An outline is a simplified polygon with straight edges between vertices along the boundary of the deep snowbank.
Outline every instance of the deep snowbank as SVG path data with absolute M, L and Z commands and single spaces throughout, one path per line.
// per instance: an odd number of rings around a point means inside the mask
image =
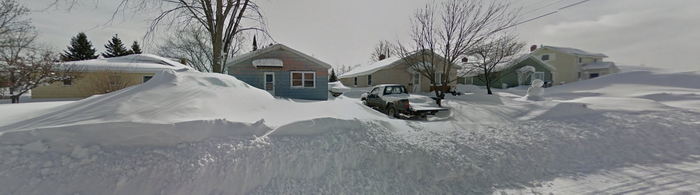
M 657 89 L 659 94 L 645 94 L 645 100 L 663 102 L 694 97 L 690 95 L 662 95 L 663 87 L 633 82 L 635 75 L 621 74 L 621 78 L 629 77 L 628 85 L 599 84 L 597 79 L 579 82 L 569 92 L 561 88 L 552 89 L 554 101 L 528 102 L 513 96 L 492 96 L 476 94 L 448 98 L 444 103 L 452 108 L 449 119 L 437 121 L 412 121 L 392 120 L 359 104 L 357 100 L 342 96 L 331 101 L 303 103 L 273 98 L 263 91 L 248 87 L 231 76 L 172 72 L 155 78 L 159 81 L 58 107 L 45 115 L 0 128 L 0 194 L 330 194 L 485 194 L 499 187 L 512 187 L 561 175 L 588 172 L 642 162 L 652 163 L 679 160 L 700 152 L 700 114 L 683 109 L 646 102 L 626 102 L 624 98 L 641 98 L 640 94 L 624 95 L 611 94 L 633 85 L 643 89 Z M 618 109 L 601 104 L 618 99 L 611 105 L 633 107 L 648 103 L 664 109 Z M 700 91 L 686 86 L 666 87 L 689 94 Z M 601 79 L 615 79 L 616 74 Z

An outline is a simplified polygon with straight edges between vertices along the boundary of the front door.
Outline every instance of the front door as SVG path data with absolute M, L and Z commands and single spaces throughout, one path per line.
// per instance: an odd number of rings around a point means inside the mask
M 421 74 L 419 73 L 412 73 L 411 81 L 412 87 L 411 92 L 414 93 L 419 92 L 420 90 L 421 84 L 420 79 L 421 81 Z
M 274 91 L 275 87 L 275 82 L 274 73 L 272 72 L 266 72 L 264 75 L 264 89 L 270 93 L 274 96 L 275 95 Z

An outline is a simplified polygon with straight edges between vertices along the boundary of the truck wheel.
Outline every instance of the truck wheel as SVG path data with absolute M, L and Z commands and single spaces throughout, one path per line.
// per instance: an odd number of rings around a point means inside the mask
M 361 101 L 363 105 L 368 105 L 368 103 L 366 99 L 362 99 Z
M 386 114 L 391 118 L 397 118 L 398 115 L 395 108 L 393 106 L 389 106 L 386 110 Z

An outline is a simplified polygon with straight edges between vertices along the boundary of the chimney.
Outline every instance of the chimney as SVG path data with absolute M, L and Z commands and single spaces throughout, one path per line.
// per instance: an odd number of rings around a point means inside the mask
M 530 48 L 530 52 L 533 52 L 538 48 L 537 45 L 532 45 Z
M 386 55 L 385 54 L 381 54 L 380 56 L 379 54 L 379 61 L 386 59 Z

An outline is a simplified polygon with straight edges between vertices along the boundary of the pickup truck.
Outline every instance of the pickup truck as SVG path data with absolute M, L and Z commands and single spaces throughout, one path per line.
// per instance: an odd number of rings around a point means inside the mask
M 427 115 L 435 115 L 437 112 L 449 110 L 446 108 L 438 107 L 432 98 L 425 96 L 408 94 L 404 85 L 396 84 L 385 84 L 373 87 L 370 91 L 361 95 L 361 99 L 362 103 L 385 113 L 390 117 L 403 118 L 419 118 L 423 119 L 427 117 Z

